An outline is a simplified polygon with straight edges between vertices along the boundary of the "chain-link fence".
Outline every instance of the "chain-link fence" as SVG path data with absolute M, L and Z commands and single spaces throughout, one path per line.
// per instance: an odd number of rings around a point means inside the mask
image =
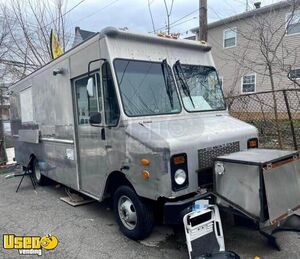
M 258 128 L 260 137 L 260 147 L 267 148 L 292 149 L 300 150 L 300 89 L 290 89 L 288 90 L 281 90 L 247 94 L 227 98 L 227 102 L 230 114 L 235 117 L 251 124 Z

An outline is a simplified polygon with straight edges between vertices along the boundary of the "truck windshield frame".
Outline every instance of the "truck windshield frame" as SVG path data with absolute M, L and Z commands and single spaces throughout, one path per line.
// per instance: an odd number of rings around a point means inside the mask
M 181 113 L 182 109 L 178 92 L 172 70 L 168 64 L 169 69 L 165 69 L 163 62 L 129 59 L 116 58 L 113 62 L 115 73 L 123 107 L 124 113 L 129 117 L 155 116 L 160 115 L 172 115 Z M 166 80 L 168 75 L 169 80 Z M 172 73 L 167 75 L 166 74 L 166 73 Z
M 207 66 L 190 64 L 181 64 L 178 60 L 173 66 L 174 75 L 178 86 L 182 102 L 185 110 L 190 113 L 197 112 L 223 111 L 227 109 L 222 87 L 219 78 L 218 74 L 215 68 L 211 66 Z M 209 74 L 211 76 L 209 79 Z

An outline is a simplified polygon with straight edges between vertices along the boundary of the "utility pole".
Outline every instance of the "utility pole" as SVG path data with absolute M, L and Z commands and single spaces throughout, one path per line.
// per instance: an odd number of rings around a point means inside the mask
M 203 41 L 207 42 L 207 0 L 199 0 L 199 41 Z
M 249 0 L 246 0 L 246 12 L 249 11 Z

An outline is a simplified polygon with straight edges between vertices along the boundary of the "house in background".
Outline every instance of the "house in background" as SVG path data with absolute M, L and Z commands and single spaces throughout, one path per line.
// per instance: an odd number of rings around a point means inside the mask
M 83 30 L 79 27 L 75 27 L 75 35 L 74 40 L 72 46 L 73 47 L 77 46 L 77 45 L 93 36 L 97 33 L 89 31 L 86 30 Z
M 7 89 L 9 85 L 10 84 L 0 83 L 0 108 L 1 112 L 0 117 L 1 122 L 0 127 L 0 157 L 2 157 L 3 147 L 3 138 L 5 138 L 5 142 L 6 142 L 5 146 L 7 147 L 11 147 L 12 145 L 11 131 L 10 116 L 10 98 L 8 92 L 7 94 Z
M 7 92 L 7 91 L 9 84 L 1 83 L 0 84 L 0 107 L 1 111 L 0 118 L 2 121 L 9 121 L 10 119 L 10 103 L 9 96 Z
M 275 89 L 280 89 L 300 87 L 300 0 L 284 1 L 267 6 L 261 7 L 259 2 L 255 4 L 255 8 L 253 10 L 208 24 L 208 44 L 212 46 L 212 52 L 222 83 L 225 95 L 230 96 L 272 90 L 272 82 Z M 191 30 L 198 37 L 199 27 Z M 272 79 L 270 75 L 271 70 Z

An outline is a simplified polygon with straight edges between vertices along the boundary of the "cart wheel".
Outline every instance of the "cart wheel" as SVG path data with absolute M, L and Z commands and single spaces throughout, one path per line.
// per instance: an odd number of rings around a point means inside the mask
M 153 209 L 147 204 L 141 201 L 137 195 L 130 187 L 126 186 L 121 186 L 115 192 L 113 201 L 114 205 L 114 211 L 117 222 L 122 233 L 129 238 L 135 240 L 140 240 L 145 238 L 149 236 L 152 231 L 154 226 L 154 222 Z
M 48 178 L 41 174 L 41 171 L 38 165 L 38 161 L 36 160 L 34 161 L 33 174 L 34 178 L 36 182 L 37 183 L 42 186 L 47 184 L 48 182 Z

